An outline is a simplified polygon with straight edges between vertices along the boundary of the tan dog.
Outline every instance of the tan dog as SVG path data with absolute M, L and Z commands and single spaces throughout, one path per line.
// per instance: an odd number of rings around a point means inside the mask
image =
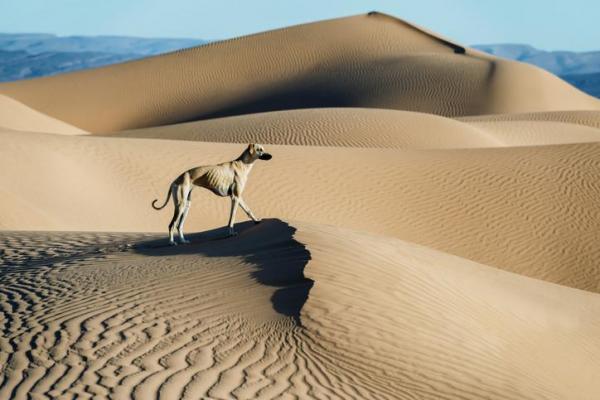
M 249 144 L 245 151 L 235 160 L 215 165 L 196 167 L 185 172 L 175 179 L 170 186 L 165 203 L 158 208 L 155 204 L 159 199 L 152 201 L 152 207 L 157 210 L 164 208 L 172 195 L 175 206 L 173 217 L 169 225 L 169 240 L 171 245 L 176 245 L 174 238 L 175 229 L 177 229 L 181 243 L 190 243 L 183 236 L 183 225 L 188 214 L 191 203 L 191 193 L 194 186 L 203 187 L 222 197 L 229 196 L 231 200 L 231 208 L 228 226 L 230 235 L 235 235 L 234 222 L 238 204 L 255 223 L 261 222 L 255 216 L 242 198 L 242 193 L 253 165 L 257 159 L 269 160 L 273 157 L 264 151 L 263 145 L 257 144 Z

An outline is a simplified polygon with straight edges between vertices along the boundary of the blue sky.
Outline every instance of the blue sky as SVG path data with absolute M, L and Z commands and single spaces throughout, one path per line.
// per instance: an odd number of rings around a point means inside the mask
M 540 48 L 549 50 L 564 49 L 582 51 L 600 49 L 600 0 L 573 0 L 569 1 L 531 0 L 383 0 L 376 1 L 356 0 L 241 0 L 235 1 L 221 0 L 0 0 L 0 32 L 44 32 L 62 35 L 124 35 L 150 37 L 188 37 L 206 39 L 223 39 L 294 24 L 361 13 L 376 10 L 389 13 L 426 27 L 464 44 L 491 43 L 528 43 Z

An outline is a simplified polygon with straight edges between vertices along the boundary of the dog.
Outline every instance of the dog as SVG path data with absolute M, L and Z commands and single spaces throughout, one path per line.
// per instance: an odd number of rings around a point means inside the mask
M 156 210 L 162 210 L 168 203 L 171 196 L 175 205 L 174 214 L 169 226 L 169 242 L 172 246 L 177 244 L 174 239 L 175 230 L 178 230 L 179 242 L 184 243 L 190 243 L 183 235 L 183 226 L 191 205 L 191 194 L 194 186 L 206 188 L 218 196 L 231 198 L 231 207 L 228 226 L 230 236 L 236 235 L 234 228 L 235 217 L 238 205 L 242 208 L 247 215 L 256 223 L 260 222 L 242 198 L 242 194 L 248 179 L 249 174 L 256 160 L 270 160 L 273 156 L 265 151 L 261 144 L 249 144 L 242 154 L 235 160 L 215 165 L 195 167 L 181 174 L 171 183 L 164 203 L 161 207 L 156 207 L 157 198 L 152 203 L 152 207 Z

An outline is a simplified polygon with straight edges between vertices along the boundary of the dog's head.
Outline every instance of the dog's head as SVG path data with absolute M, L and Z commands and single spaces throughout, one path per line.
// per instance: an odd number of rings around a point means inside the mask
M 248 151 L 250 155 L 253 159 L 268 160 L 272 159 L 272 154 L 266 153 L 263 146 L 259 144 L 249 144 L 248 147 Z

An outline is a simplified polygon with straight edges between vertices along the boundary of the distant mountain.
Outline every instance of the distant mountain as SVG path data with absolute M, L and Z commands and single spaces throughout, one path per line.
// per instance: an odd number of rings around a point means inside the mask
M 528 45 L 516 44 L 494 44 L 490 45 L 476 45 L 472 47 L 491 54 L 510 59 L 525 62 L 536 65 L 558 75 L 582 74 L 595 73 L 600 72 L 600 51 L 588 52 L 552 51 L 548 51 L 540 50 Z
M 197 46 L 208 42 L 204 40 L 183 38 L 179 39 L 167 38 L 145 38 L 118 36 L 75 36 L 61 37 L 50 34 L 6 34 L 0 33 L 0 49 L 10 51 L 23 50 L 30 54 L 37 54 L 51 52 L 86 52 L 120 54 L 137 54 L 146 56 L 173 51 L 183 48 Z
M 7 81 L 30 78 L 95 67 L 136 59 L 209 43 L 205 40 L 193 39 L 146 38 L 111 36 L 85 37 L 81 36 L 61 37 L 49 34 L 0 34 L 0 81 Z
M 574 86 L 579 88 L 589 94 L 596 97 L 600 98 L 600 73 L 592 73 L 588 74 L 565 75 L 561 77 Z
M 489 45 L 474 45 L 473 48 L 501 57 L 524 62 L 532 64 L 552 72 L 581 90 L 596 97 L 600 97 L 600 51 L 586 52 L 554 51 L 546 51 L 538 49 L 528 45 L 520 44 L 491 44 Z
M 30 54 L 24 51 L 8 51 L 0 50 L 0 81 L 8 81 L 50 75 L 82 69 L 96 67 L 126 61 L 133 59 L 144 57 L 144 55 L 134 54 L 113 54 L 93 52 L 69 53 L 71 52 L 45 52 L 37 54 Z

